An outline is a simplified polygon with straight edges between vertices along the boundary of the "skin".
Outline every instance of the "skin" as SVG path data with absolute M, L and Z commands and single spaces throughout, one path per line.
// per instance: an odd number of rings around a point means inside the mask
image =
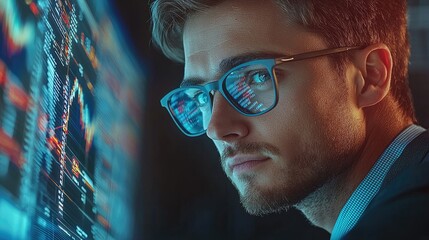
M 227 176 L 237 189 L 244 207 L 249 213 L 259 215 L 287 209 L 293 205 L 301 210 L 312 223 L 331 232 L 340 210 L 350 195 L 392 139 L 411 122 L 403 119 L 389 95 L 391 67 L 391 57 L 389 49 L 383 43 L 350 52 L 351 60 L 346 66 L 344 73 L 338 73 L 327 56 L 283 64 L 276 71 L 278 80 L 279 98 L 277 106 L 266 114 L 255 117 L 246 117 L 234 110 L 218 92 L 214 93 L 212 118 L 208 124 L 207 134 L 213 141 L 221 157 L 221 164 Z M 257 52 L 269 53 L 275 56 L 295 54 L 329 48 L 322 38 L 301 26 L 291 22 L 271 1 L 226 1 L 205 11 L 194 14 L 186 21 L 183 36 L 185 59 L 184 78 L 196 80 L 201 84 L 217 80 L 225 73 L 218 67 L 225 59 Z

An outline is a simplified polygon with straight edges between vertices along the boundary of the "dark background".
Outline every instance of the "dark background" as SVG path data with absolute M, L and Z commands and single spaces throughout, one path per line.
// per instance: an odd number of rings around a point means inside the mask
M 329 235 L 323 230 L 311 226 L 298 211 L 292 210 L 286 213 L 257 217 L 248 215 L 240 205 L 237 192 L 222 171 L 214 145 L 206 137 L 188 138 L 179 131 L 166 111 L 160 107 L 159 101 L 165 93 L 177 86 L 183 74 L 181 66 L 166 59 L 150 43 L 150 26 L 148 1 L 114 1 L 115 8 L 123 26 L 125 34 L 136 53 L 140 58 L 142 67 L 147 77 L 146 84 L 144 138 L 142 166 L 140 178 L 137 184 L 135 235 L 135 239 L 329 239 Z M 409 15 L 412 55 L 410 73 L 410 86 L 414 95 L 416 112 L 422 126 L 429 127 L 429 66 L 429 0 L 409 1 L 410 8 Z

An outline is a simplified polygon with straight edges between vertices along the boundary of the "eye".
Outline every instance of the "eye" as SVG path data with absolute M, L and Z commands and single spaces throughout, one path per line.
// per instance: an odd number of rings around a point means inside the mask
M 198 106 L 201 107 L 205 106 L 209 101 L 209 96 L 203 92 L 200 91 L 195 94 L 194 99 Z
M 258 71 L 253 71 L 249 72 L 247 78 L 247 82 L 250 86 L 255 85 L 262 85 L 270 82 L 271 81 L 271 77 L 269 73 L 265 70 L 256 70 Z

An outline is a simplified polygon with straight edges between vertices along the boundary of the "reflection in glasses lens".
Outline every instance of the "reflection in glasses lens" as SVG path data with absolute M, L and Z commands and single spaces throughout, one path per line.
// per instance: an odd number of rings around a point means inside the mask
M 275 103 L 275 82 L 266 66 L 262 65 L 248 65 L 230 73 L 225 80 L 226 90 L 227 94 L 232 98 L 231 101 L 240 111 L 246 114 L 256 114 L 265 111 Z
M 182 91 L 180 91 L 171 96 L 170 106 L 170 110 L 177 122 L 187 133 L 193 135 L 205 130 L 208 123 L 208 119 L 211 114 L 211 107 L 209 103 L 209 98 L 208 94 L 197 88 L 186 88 Z

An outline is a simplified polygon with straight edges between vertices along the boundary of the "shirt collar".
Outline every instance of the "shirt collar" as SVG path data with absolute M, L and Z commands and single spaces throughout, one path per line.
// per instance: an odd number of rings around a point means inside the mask
M 365 178 L 361 182 L 358 187 L 357 187 L 341 210 L 333 229 L 331 236 L 332 240 L 340 239 L 354 227 L 371 201 L 380 189 L 383 181 L 392 165 L 400 156 L 407 145 L 426 129 L 416 125 L 411 125 L 401 132 L 386 149 L 371 169 Z

